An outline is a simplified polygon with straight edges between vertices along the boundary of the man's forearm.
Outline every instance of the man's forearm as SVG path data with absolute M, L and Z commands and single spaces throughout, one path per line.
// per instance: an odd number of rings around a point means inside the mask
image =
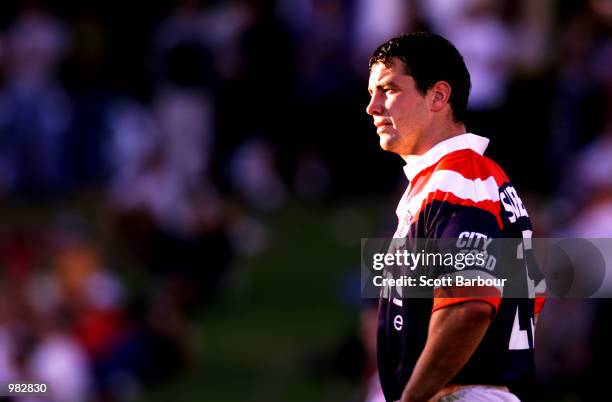
M 489 304 L 479 301 L 472 301 L 455 305 L 435 311 L 432 315 L 429 327 L 428 339 L 401 397 L 401 402 L 415 402 L 428 401 L 448 383 L 467 362 L 480 343 L 490 323 L 492 314 L 492 308 Z

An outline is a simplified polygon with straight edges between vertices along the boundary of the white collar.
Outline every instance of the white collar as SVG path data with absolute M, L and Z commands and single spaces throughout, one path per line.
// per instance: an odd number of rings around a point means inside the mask
M 422 155 L 411 155 L 406 158 L 406 164 L 403 168 L 408 180 L 412 181 L 417 174 L 424 169 L 434 164 L 446 155 L 452 152 L 463 149 L 470 149 L 482 155 L 486 149 L 489 143 L 489 139 L 470 133 L 466 133 L 446 139 L 438 143 Z

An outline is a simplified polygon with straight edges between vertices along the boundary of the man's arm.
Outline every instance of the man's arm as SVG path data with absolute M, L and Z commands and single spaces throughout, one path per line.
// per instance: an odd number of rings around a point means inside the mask
M 440 309 L 432 313 L 426 344 L 416 364 L 412 374 L 402 394 L 401 402 L 422 402 L 427 401 L 443 388 L 459 371 L 466 363 L 477 348 L 490 324 L 494 308 L 486 302 L 474 300 Z

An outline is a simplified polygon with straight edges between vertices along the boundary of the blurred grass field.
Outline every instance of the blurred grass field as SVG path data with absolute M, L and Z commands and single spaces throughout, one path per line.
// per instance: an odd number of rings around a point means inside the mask
M 259 255 L 238 257 L 224 278 L 223 285 L 213 302 L 205 308 L 197 310 L 190 318 L 194 332 L 191 361 L 186 370 L 174 377 L 140 390 L 140 401 L 154 402 L 171 401 L 280 401 L 341 401 L 360 400 L 359 377 L 339 375 L 329 368 L 329 361 L 346 340 L 357 338 L 359 305 L 359 239 L 371 230 L 375 210 L 361 205 L 305 205 L 294 201 L 276 212 L 256 216 L 267 228 L 267 246 Z M 83 193 L 73 199 L 51 201 L 42 206 L 34 202 L 7 199 L 0 208 L 5 234 L 14 230 L 43 233 L 59 217 L 66 213 L 77 215 L 87 223 L 107 255 L 108 262 L 124 282 L 133 297 L 139 297 L 154 280 L 138 262 L 125 259 L 113 246 L 117 240 L 112 238 L 112 214 L 98 202 L 100 195 Z
M 359 240 L 372 226 L 374 210 L 363 206 L 323 208 L 295 204 L 264 219 L 269 228 L 269 244 L 266 251 L 254 258 L 241 258 L 228 275 L 225 289 L 214 304 L 197 318 L 199 339 L 198 355 L 192 369 L 180 378 L 147 391 L 141 401 L 296 401 L 341 401 L 360 400 L 359 379 L 319 372 L 316 362 L 328 359 L 346 338 L 357 334 L 359 305 L 347 294 L 348 282 L 359 278 Z

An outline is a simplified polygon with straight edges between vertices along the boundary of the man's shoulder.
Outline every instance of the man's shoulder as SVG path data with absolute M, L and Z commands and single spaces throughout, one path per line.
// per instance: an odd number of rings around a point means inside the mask
M 449 153 L 440 159 L 433 168 L 433 171 L 449 171 L 457 173 L 466 179 L 483 181 L 493 179 L 499 188 L 505 183 L 510 182 L 503 169 L 493 160 L 470 149 L 462 149 Z
M 499 189 L 510 183 L 508 177 L 500 166 L 489 158 L 469 149 L 461 149 L 447 154 L 430 166 L 417 174 L 413 181 L 413 187 L 416 194 L 424 190 L 428 193 L 437 192 L 448 192 L 464 200 L 480 201 L 484 200 L 499 201 Z
M 475 213 L 494 217 L 497 226 L 501 227 L 500 189 L 507 181 L 507 177 L 501 168 L 491 160 L 470 149 L 462 149 L 448 153 L 435 163 L 422 171 L 413 179 L 411 191 L 415 194 L 410 200 L 408 207 L 413 217 L 420 216 L 438 219 L 444 216 L 456 216 L 458 211 L 462 211 L 463 215 Z M 430 213 L 433 209 L 436 213 Z

